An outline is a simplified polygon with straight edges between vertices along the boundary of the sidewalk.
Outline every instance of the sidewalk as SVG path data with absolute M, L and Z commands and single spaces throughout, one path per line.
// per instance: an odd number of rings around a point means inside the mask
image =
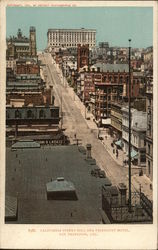
M 111 144 L 113 142 L 114 138 L 113 138 L 103 129 L 99 129 L 94 121 L 94 117 L 91 113 L 86 110 L 84 105 L 74 91 L 72 87 L 70 87 L 65 78 L 64 80 L 65 90 L 67 91 L 77 107 L 80 109 L 81 113 L 87 124 L 87 127 L 96 133 L 96 137 L 98 137 L 98 134 L 104 139 L 99 141 L 104 145 L 105 149 L 110 155 L 116 163 L 120 165 L 123 168 L 128 168 L 128 165 L 125 165 L 123 162 L 127 157 L 123 150 L 118 150 L 118 157 L 116 157 L 116 146 L 112 147 Z M 132 178 L 132 184 L 134 188 L 132 189 L 135 189 L 139 191 L 141 184 L 141 189 L 147 197 L 151 200 L 153 200 L 152 194 L 153 196 L 153 194 L 152 190 L 150 186 L 152 183 L 149 178 L 145 175 L 139 177 L 139 173 L 140 167 L 132 165 L 131 164 Z M 58 68 L 57 70 L 61 76 L 63 78 L 62 73 Z M 88 121 L 85 117 L 89 117 Z M 114 151 L 115 148 L 115 153 Z

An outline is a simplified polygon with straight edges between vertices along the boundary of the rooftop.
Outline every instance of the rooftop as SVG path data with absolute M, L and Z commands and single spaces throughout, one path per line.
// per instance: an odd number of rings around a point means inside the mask
M 19 149 L 34 148 L 40 148 L 40 144 L 32 140 L 21 140 L 19 141 L 14 144 L 13 144 L 11 148 L 14 149 Z
M 119 72 L 117 71 L 123 72 L 127 72 L 129 71 L 128 64 L 109 64 L 101 63 L 97 63 L 92 66 L 93 67 L 100 68 L 100 72 L 108 72 L 106 71 L 113 72 Z
M 67 191 L 75 191 L 75 188 L 72 182 L 67 182 L 69 181 L 63 180 L 65 179 L 61 177 L 59 178 L 55 179 L 57 180 L 51 180 L 53 181 L 49 182 L 46 184 L 47 188 L 47 192 L 51 192 L 52 190 L 52 192 Z
M 6 157 L 7 161 L 6 168 L 6 194 L 8 195 L 17 196 L 18 192 L 18 220 L 13 223 L 24 224 L 42 224 L 100 224 L 102 220 L 101 217 L 101 186 L 106 183 L 106 178 L 96 178 L 91 175 L 91 170 L 95 167 L 85 160 L 86 156 L 77 146 L 72 145 L 70 146 L 46 146 L 31 150 L 32 149 L 11 151 L 10 147 L 6 149 Z M 47 200 L 46 193 L 46 185 L 50 180 L 54 180 L 61 175 L 66 180 L 73 183 L 75 187 L 78 199 L 79 200 Z
M 83 28 L 79 29 L 59 29 L 53 28 L 55 29 L 48 29 L 48 32 L 54 31 L 58 31 L 61 32 L 59 31 L 63 32 L 61 31 L 72 32 L 78 32 L 85 31 L 85 32 L 89 31 L 96 32 L 96 29 L 87 29 Z

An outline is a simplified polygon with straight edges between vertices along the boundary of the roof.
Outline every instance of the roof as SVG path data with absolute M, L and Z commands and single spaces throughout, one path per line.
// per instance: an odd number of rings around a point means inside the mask
M 17 86 L 17 87 L 21 86 L 25 86 L 26 88 L 32 86 L 37 86 L 40 84 L 36 82 L 26 82 L 28 83 L 24 82 L 7 82 L 7 87 L 12 86 Z
M 29 47 L 29 41 L 28 43 L 24 42 L 26 43 L 19 42 L 15 42 L 14 45 L 17 46 L 25 46 Z
M 101 63 L 97 63 L 93 65 L 93 67 L 100 68 L 100 71 L 103 72 L 107 72 L 107 71 L 111 72 L 115 71 L 113 72 L 119 72 L 117 71 L 124 72 L 128 72 L 129 70 L 128 64 L 109 64 Z
M 55 192 L 66 191 L 64 192 L 69 191 L 75 191 L 75 188 L 73 183 L 69 181 L 64 180 L 64 178 L 57 178 L 57 179 L 46 184 L 47 190 L 47 192 Z
M 64 31 L 69 32 L 88 32 L 88 31 L 92 32 L 96 32 L 96 29 L 88 29 L 83 28 L 79 29 L 48 29 L 48 32 L 57 31 L 55 32 L 60 32 Z
M 33 148 L 31 149 L 36 148 L 40 148 L 40 144 L 32 140 L 21 140 L 12 145 L 12 149 L 24 149 L 25 147 L 25 149 L 29 148 Z
M 27 79 L 40 79 L 41 77 L 39 75 L 35 74 L 17 74 L 16 77 L 16 79 L 22 79 L 20 78 Z
M 19 211 L 17 224 L 100 224 L 102 220 L 100 212 L 100 208 L 102 207 L 101 200 L 101 188 L 105 183 L 105 178 L 95 178 L 91 175 L 91 171 L 95 166 L 90 165 L 88 161 L 85 161 L 85 155 L 81 153 L 76 145 L 64 146 L 52 146 L 44 146 L 40 148 L 14 151 L 9 148 L 6 149 L 6 169 L 7 173 L 6 178 L 6 191 L 10 193 L 14 196 L 19 189 L 20 191 L 20 198 L 18 202 Z M 64 177 L 65 180 L 74 184 L 78 200 L 47 200 L 46 195 L 46 183 L 50 182 L 51 179 L 55 180 L 60 176 Z M 16 176 L 16 182 L 11 180 Z M 17 169 L 18 174 L 12 170 Z

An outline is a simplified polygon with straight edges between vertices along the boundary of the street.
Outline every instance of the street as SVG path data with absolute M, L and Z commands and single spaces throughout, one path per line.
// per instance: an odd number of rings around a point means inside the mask
M 96 134 L 96 130 L 89 129 L 87 125 L 86 120 L 82 115 L 81 112 L 76 105 L 74 100 L 75 98 L 75 94 L 71 96 L 68 90 L 69 86 L 67 86 L 60 74 L 56 68 L 55 63 L 52 63 L 52 59 L 50 55 L 46 53 L 40 56 L 41 61 L 46 64 L 47 76 L 47 85 L 53 85 L 53 87 L 55 98 L 55 105 L 59 105 L 61 113 L 63 113 L 62 128 L 66 128 L 65 133 L 70 139 L 70 143 L 76 143 L 75 135 L 79 142 L 85 147 L 88 142 L 92 145 L 92 157 L 96 159 L 97 164 L 99 165 L 101 169 L 105 170 L 106 173 L 114 185 L 116 185 L 122 182 L 126 183 L 128 186 L 128 179 L 127 177 L 128 173 L 128 169 L 122 167 L 118 165 L 108 153 L 105 148 L 103 144 L 97 138 Z

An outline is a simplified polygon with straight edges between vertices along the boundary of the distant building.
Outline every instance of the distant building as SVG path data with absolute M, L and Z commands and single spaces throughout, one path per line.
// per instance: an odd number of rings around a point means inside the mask
M 14 36 L 7 39 L 7 49 L 6 56 L 8 60 L 11 59 L 21 58 L 26 57 L 36 57 L 36 32 L 35 27 L 30 27 L 30 38 L 28 38 L 22 35 L 22 33 L 21 29 L 18 29 L 17 37 L 14 37 Z
M 109 48 L 109 43 L 107 42 L 99 42 L 99 48 Z
M 85 44 L 89 44 L 89 48 L 95 47 L 96 43 L 96 30 L 94 29 L 86 29 L 82 28 L 80 29 L 49 29 L 47 33 L 47 46 L 50 47 L 54 48 L 57 47 L 77 47 L 78 44 L 82 44 L 81 45 Z
M 35 27 L 32 27 L 31 25 L 30 30 L 30 41 L 29 39 L 30 47 L 30 56 L 32 57 L 36 57 L 37 53 L 36 48 L 36 31 Z
M 82 45 L 80 44 L 78 44 L 77 49 L 77 69 L 78 73 L 80 69 L 81 68 L 85 66 L 89 66 L 89 46 L 88 44 L 80 46 Z

